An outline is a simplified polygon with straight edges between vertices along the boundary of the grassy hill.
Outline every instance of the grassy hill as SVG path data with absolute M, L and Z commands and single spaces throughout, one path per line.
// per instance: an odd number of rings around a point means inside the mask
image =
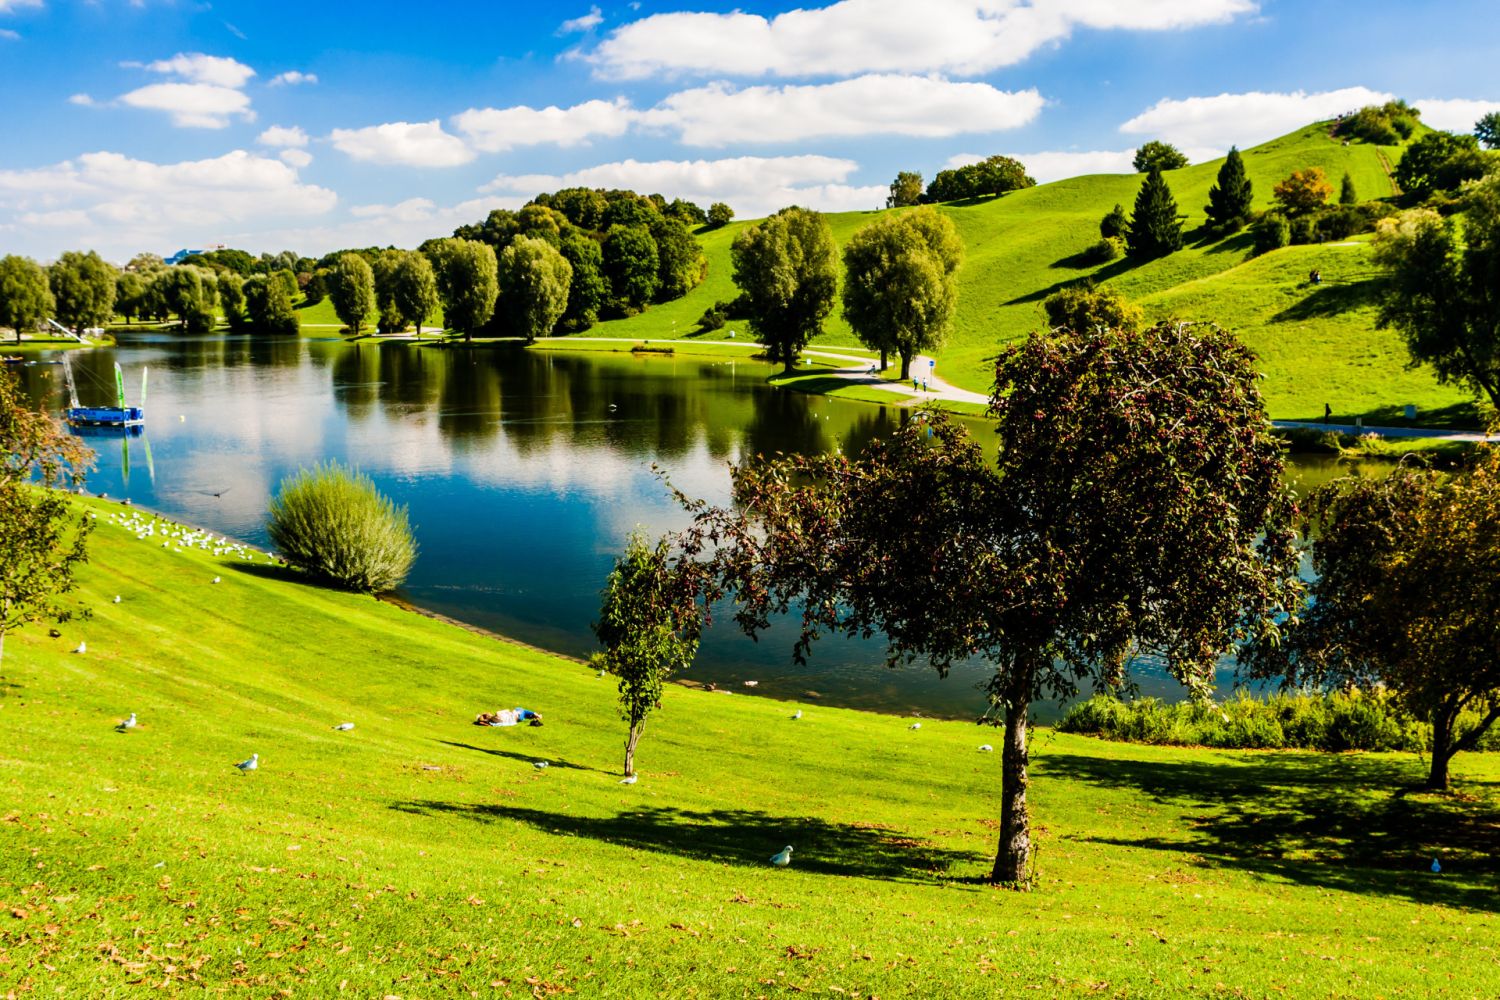
M 91 500 L 100 517 L 82 590 L 93 619 L 12 634 L 7 643 L 0 714 L 0 995 L 125 996 L 152 986 L 258 996 L 793 996 L 1349 996 L 1494 996 L 1500 989 L 1500 924 L 1493 887 L 1500 868 L 1500 759 L 1462 755 L 1454 798 L 1402 793 L 1423 771 L 1412 756 L 1229 752 L 1137 747 L 1039 731 L 1032 768 L 1040 891 L 1021 895 L 979 885 L 994 848 L 1000 765 L 990 730 L 930 720 L 913 732 L 905 720 L 809 705 L 798 722 L 785 703 L 671 687 L 642 744 L 638 785 L 617 784 L 623 734 L 610 683 L 577 664 L 359 598 L 299 585 L 267 564 L 142 541 L 112 522 L 129 509 Z M 468 724 L 478 710 L 517 705 L 543 712 L 543 728 L 481 729 Z M 787 843 L 796 848 L 791 869 L 773 870 L 764 860 Z M 231 764 L 259 752 L 262 769 L 243 776 Z M 113 722 L 134 710 L 142 728 L 120 735 Z
M 1436 384 L 1429 371 L 1405 371 L 1405 350 L 1394 332 L 1374 330 L 1373 267 L 1365 244 L 1289 248 L 1251 260 L 1248 235 L 1192 245 L 1166 258 L 1144 264 L 1122 261 L 1100 266 L 1081 265 L 1077 255 L 1098 239 L 1098 220 L 1117 202 L 1130 211 L 1140 175 L 1097 175 L 1058 181 L 991 200 L 941 206 L 954 220 L 967 246 L 967 263 L 961 274 L 959 311 L 950 341 L 939 354 L 939 374 L 966 388 L 985 392 L 991 376 L 986 360 L 1000 344 L 1023 336 L 1043 323 L 1041 300 L 1062 285 L 1088 277 L 1111 284 L 1143 304 L 1152 318 L 1212 319 L 1235 330 L 1266 359 L 1266 393 L 1275 418 L 1321 417 L 1325 401 L 1339 414 L 1379 419 L 1412 404 L 1456 418 L 1470 418 L 1465 394 Z M 1389 171 L 1401 148 L 1344 143 L 1329 136 L 1328 123 L 1319 123 L 1243 152 L 1259 208 L 1270 207 L 1272 186 L 1296 169 L 1321 166 L 1335 186 L 1347 170 L 1362 198 L 1389 197 L 1394 191 Z M 728 249 L 742 222 L 700 236 L 711 265 L 707 281 L 683 299 L 655 307 L 636 317 L 599 324 L 587 335 L 658 339 L 693 335 L 698 316 L 715 301 L 734 298 Z M 1167 178 L 1190 231 L 1202 224 L 1207 196 L 1222 160 L 1171 171 Z M 879 212 L 831 214 L 830 223 L 840 245 Z M 841 316 L 830 321 L 820 344 L 845 345 L 856 343 Z M 1305 279 L 1312 267 L 1322 268 L 1326 284 L 1314 289 Z

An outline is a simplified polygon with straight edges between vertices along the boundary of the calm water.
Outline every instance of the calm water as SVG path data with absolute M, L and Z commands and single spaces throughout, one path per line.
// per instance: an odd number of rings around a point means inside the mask
M 147 434 L 131 440 L 90 439 L 99 457 L 88 487 L 264 547 L 264 513 L 279 480 L 299 467 L 332 458 L 358 466 L 397 502 L 409 506 L 421 553 L 402 595 L 417 604 L 554 651 L 582 656 L 594 648 L 589 626 L 598 607 L 599 589 L 631 529 L 659 532 L 686 522 L 651 467 L 660 466 L 683 491 L 718 503 L 728 500 L 728 464 L 755 453 L 854 450 L 906 419 L 904 411 L 771 390 L 764 381 L 771 368 L 752 362 L 633 357 L 627 354 L 556 355 L 515 349 L 356 345 L 294 338 L 194 337 L 144 333 L 122 335 L 120 346 L 72 355 L 83 404 L 110 402 L 115 361 L 125 369 L 128 399 L 137 399 L 142 366 L 150 366 Z M 692 673 L 698 681 L 736 687 L 756 679 L 759 694 L 892 711 L 968 718 L 984 710 L 978 663 L 940 680 L 930 669 L 886 670 L 880 643 L 824 639 L 806 668 L 790 662 L 791 627 L 775 630 L 753 644 L 726 622 L 708 632 Z M 56 410 L 65 404 L 60 366 L 22 366 L 22 381 L 37 401 Z M 1146 667 L 1143 688 L 1173 696 L 1181 690 Z M 1306 477 L 1325 479 L 1333 469 L 1325 463 L 1303 466 Z

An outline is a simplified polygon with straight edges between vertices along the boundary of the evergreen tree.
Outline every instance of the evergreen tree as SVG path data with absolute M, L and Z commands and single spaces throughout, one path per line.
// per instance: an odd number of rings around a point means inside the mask
M 1246 173 L 1242 157 L 1237 148 L 1232 147 L 1218 173 L 1216 184 L 1210 188 L 1208 204 L 1205 209 L 1210 227 L 1221 234 L 1228 234 L 1239 230 L 1247 224 L 1251 215 L 1252 185 Z
M 1182 245 L 1182 223 L 1175 200 L 1159 169 L 1151 169 L 1137 194 L 1127 237 L 1127 251 L 1130 256 L 1142 259 L 1151 259 L 1163 256 L 1180 249 Z
M 1100 223 L 1100 231 L 1102 239 L 1123 238 L 1128 228 L 1128 218 L 1122 205 L 1116 204 L 1112 210 L 1104 216 Z
M 1346 171 L 1342 179 L 1339 201 L 1340 205 L 1356 205 L 1359 201 L 1353 179 L 1350 173 Z

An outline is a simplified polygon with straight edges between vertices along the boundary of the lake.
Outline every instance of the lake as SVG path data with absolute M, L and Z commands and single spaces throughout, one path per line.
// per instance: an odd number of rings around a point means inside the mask
M 89 438 L 98 455 L 88 488 L 263 547 L 265 511 L 280 479 L 302 467 L 332 458 L 356 466 L 398 503 L 408 506 L 421 552 L 400 596 L 424 608 L 557 652 L 584 657 L 595 648 L 590 629 L 604 579 L 631 529 L 657 533 L 686 524 L 654 466 L 687 494 L 726 503 L 729 464 L 756 453 L 854 451 L 910 417 L 904 410 L 775 390 L 764 383 L 773 368 L 757 362 L 605 353 L 556 353 L 505 346 L 447 347 L 244 336 L 188 337 L 146 331 L 120 334 L 117 347 L 72 353 L 82 403 L 112 402 L 114 362 L 122 364 L 129 401 L 136 401 L 142 367 L 150 366 L 146 433 L 137 439 Z M 740 691 L 749 679 L 759 695 L 930 716 L 974 717 L 984 710 L 982 663 L 959 667 L 945 680 L 926 668 L 886 669 L 880 641 L 821 640 L 805 668 L 790 662 L 794 627 L 775 628 L 755 644 L 737 633 L 727 619 L 706 634 L 691 678 Z M 57 413 L 66 403 L 60 366 L 36 364 L 17 369 L 35 401 Z M 1176 698 L 1180 688 L 1148 664 L 1139 672 L 1143 690 Z M 1332 461 L 1300 461 L 1295 474 L 1319 482 L 1339 470 Z M 479 702 L 505 699 L 502 677 Z M 986 422 L 972 420 L 973 433 L 988 434 Z

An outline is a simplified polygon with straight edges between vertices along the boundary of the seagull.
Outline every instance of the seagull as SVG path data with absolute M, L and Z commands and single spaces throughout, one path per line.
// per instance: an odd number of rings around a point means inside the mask
M 81 641 L 73 651 L 73 653 L 82 654 L 87 652 L 86 641 Z
M 908 728 L 911 730 L 921 730 L 921 722 L 913 722 Z
M 121 595 L 116 595 L 113 599 L 112 603 L 117 604 L 121 603 Z
M 633 773 L 620 780 L 619 784 L 631 785 L 635 784 L 639 777 Z
M 253 771 L 258 769 L 258 753 L 252 753 L 251 758 L 233 765 L 243 772 Z
M 221 582 L 221 577 L 215 576 L 212 581 L 212 583 L 217 584 Z
M 121 721 L 116 728 L 122 732 L 132 728 L 136 728 L 138 724 L 136 714 L 132 712 L 129 717 Z
M 756 680 L 743 680 L 743 686 L 750 688 L 757 687 L 759 682 Z
M 979 746 L 978 751 L 986 753 L 993 752 L 993 747 L 989 744 L 984 744 Z
M 785 846 L 782 851 L 774 855 L 769 859 L 771 864 L 780 867 L 785 867 L 790 864 L 793 848 L 790 846 Z
M 1434 858 L 1431 864 L 1431 871 L 1436 874 L 1441 872 L 1442 868 L 1438 860 Z
M 802 710 L 798 709 L 791 717 L 791 719 L 796 720 L 801 719 L 803 714 Z
M 354 723 L 350 722 L 344 722 L 332 727 L 334 730 L 341 731 L 349 731 L 354 729 L 355 727 Z
M 545 769 L 549 767 L 549 763 L 546 761 L 533 761 L 533 767 L 539 770 Z

